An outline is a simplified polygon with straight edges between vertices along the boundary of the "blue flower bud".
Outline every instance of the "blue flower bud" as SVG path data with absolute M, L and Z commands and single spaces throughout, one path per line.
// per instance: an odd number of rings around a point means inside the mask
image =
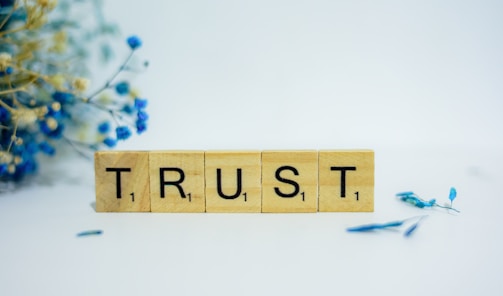
M 137 98 L 135 98 L 134 103 L 134 108 L 138 110 L 142 110 L 146 108 L 148 103 L 149 102 L 145 99 Z
M 55 148 L 45 141 L 39 143 L 39 147 L 40 151 L 48 155 L 52 156 L 54 155 L 56 151 Z
M 147 121 L 149 117 L 147 113 L 143 111 L 139 111 L 137 114 L 137 119 L 140 121 Z
M 110 123 L 108 122 L 104 122 L 98 125 L 98 132 L 101 134 L 105 134 L 109 132 L 110 130 Z
M 134 35 L 127 38 L 127 42 L 129 46 L 132 50 L 134 50 L 138 48 L 142 45 L 142 42 L 140 38 Z
M 69 104 L 73 103 L 75 98 L 74 98 L 73 94 L 59 91 L 55 91 L 52 96 L 54 100 L 62 104 Z
M 131 135 L 131 133 L 130 129 L 126 126 L 120 126 L 116 128 L 116 135 L 118 140 L 124 140 L 128 139 Z
M 103 140 L 103 143 L 108 147 L 112 148 L 116 146 L 117 141 L 115 139 L 109 138 L 107 138 Z
M 123 82 L 119 82 L 115 87 L 116 92 L 120 95 L 127 95 L 129 93 L 130 89 L 129 83 L 126 81 L 121 81 Z

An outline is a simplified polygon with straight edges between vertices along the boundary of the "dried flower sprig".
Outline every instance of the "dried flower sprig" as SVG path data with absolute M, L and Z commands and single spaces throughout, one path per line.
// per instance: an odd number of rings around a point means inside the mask
M 126 140 L 135 132 L 139 134 L 146 130 L 148 121 L 147 100 L 140 97 L 127 80 L 119 79 L 124 72 L 131 70 L 129 64 L 134 54 L 142 45 L 141 39 L 133 35 L 125 40 L 131 52 L 105 84 L 92 93 L 88 93 L 90 82 L 85 76 L 90 74 L 87 67 L 93 46 L 101 36 L 115 35 L 117 28 L 104 20 L 98 0 L 92 1 L 94 13 L 86 13 L 95 17 L 96 26 L 90 26 L 88 21 L 83 17 L 76 17 L 77 6 L 84 5 L 83 1 L 73 0 L 17 0 L 0 0 L 0 182 L 19 181 L 37 172 L 39 153 L 55 156 L 61 145 L 69 144 L 82 154 L 103 148 L 114 147 L 119 140 Z M 101 44 L 101 55 L 104 60 L 109 60 L 112 54 L 111 48 L 105 37 Z
M 405 230 L 404 234 L 405 238 L 411 236 L 417 228 L 422 220 L 428 216 L 426 215 L 417 217 L 413 217 L 402 220 L 393 221 L 385 223 L 377 223 L 361 225 L 348 228 L 347 229 L 348 232 L 372 232 L 380 230 L 393 229 L 397 229 L 405 224 L 410 221 L 417 221 L 414 223 Z
M 452 204 L 457 195 L 456 188 L 452 187 L 449 194 L 450 206 L 443 206 L 437 203 L 435 198 L 428 201 L 422 199 L 412 191 L 402 192 L 395 194 L 400 200 L 419 208 L 429 208 L 436 207 L 443 208 L 448 210 L 452 210 L 459 213 L 460 211 L 452 207 Z

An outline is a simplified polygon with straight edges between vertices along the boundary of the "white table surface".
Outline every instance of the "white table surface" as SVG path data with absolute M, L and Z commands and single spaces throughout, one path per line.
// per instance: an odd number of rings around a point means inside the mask
M 43 168 L 41 177 L 20 189 L 0 194 L 0 295 L 371 295 L 501 295 L 503 291 L 503 230 L 501 185 L 503 160 L 501 132 L 503 110 L 502 3 L 495 1 L 272 1 L 105 1 L 106 12 L 121 24 L 124 34 L 135 33 L 143 37 L 144 45 L 140 55 L 150 60 L 150 68 L 134 80 L 144 96 L 150 99 L 150 131 L 120 145 L 118 149 L 313 149 L 368 148 L 375 149 L 375 213 L 242 214 L 96 213 L 92 205 L 95 198 L 93 164 L 74 157 Z M 364 234 L 345 232 L 348 226 L 401 219 L 424 214 L 429 215 L 410 239 L 395 231 Z M 441 209 L 421 210 L 400 202 L 393 196 L 400 191 L 412 190 L 426 199 L 447 200 L 450 186 L 457 187 L 458 197 L 454 204 L 462 213 L 454 214 Z M 91 229 L 103 229 L 102 236 L 76 238 L 78 232 Z

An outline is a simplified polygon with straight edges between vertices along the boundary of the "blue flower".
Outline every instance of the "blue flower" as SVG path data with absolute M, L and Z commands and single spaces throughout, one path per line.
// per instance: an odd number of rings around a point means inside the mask
M 64 130 L 64 126 L 62 123 L 58 123 L 56 127 L 57 128 L 50 127 L 47 122 L 47 121 L 44 120 L 39 122 L 39 126 L 42 133 L 51 138 L 57 139 L 61 138 Z
M 108 147 L 112 148 L 116 146 L 117 141 L 115 139 L 109 138 L 107 138 L 103 140 L 103 143 Z
M 129 46 L 132 50 L 134 50 L 138 48 L 142 45 L 142 42 L 140 38 L 134 35 L 127 38 L 127 42 Z
M 65 92 L 57 91 L 52 95 L 52 97 L 53 99 L 58 102 L 62 104 L 69 104 L 73 103 L 75 98 L 73 94 Z
M 140 134 L 146 131 L 147 129 L 147 125 L 146 121 L 137 120 L 136 123 L 136 125 L 137 133 Z
M 131 136 L 131 132 L 129 128 L 126 126 L 120 126 L 116 128 L 116 133 L 118 141 L 119 140 L 123 140 L 127 139 Z
M 138 111 L 137 115 L 137 119 L 140 121 L 147 121 L 149 117 L 147 113 L 143 111 Z
M 133 114 L 134 108 L 130 105 L 124 105 L 122 109 L 120 110 L 123 112 L 130 115 Z
M 54 155 L 56 151 L 55 148 L 45 141 L 42 142 L 38 144 L 40 151 L 50 156 L 52 156 Z
M 105 134 L 109 132 L 110 130 L 110 123 L 108 122 L 104 122 L 98 125 L 98 132 L 101 134 Z
M 4 107 L 0 106 L 0 122 L 5 122 L 10 120 L 10 112 L 6 109 Z
M 6 174 L 8 172 L 8 168 L 7 164 L 3 163 L 5 164 L 0 164 L 0 176 Z
M 0 71 L 0 77 L 8 75 L 11 75 L 13 72 L 13 68 L 11 67 L 6 67 L 5 71 Z
M 146 108 L 148 103 L 149 102 L 145 99 L 137 98 L 135 98 L 134 103 L 134 108 L 138 110 L 142 110 Z
M 120 95 L 127 95 L 129 93 L 130 89 L 129 83 L 127 81 L 123 81 L 116 84 L 115 88 L 116 92 Z

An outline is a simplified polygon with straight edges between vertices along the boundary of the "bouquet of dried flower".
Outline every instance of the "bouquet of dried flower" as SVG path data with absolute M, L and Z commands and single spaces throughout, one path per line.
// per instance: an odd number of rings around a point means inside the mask
M 127 38 L 129 53 L 110 78 L 95 90 L 90 90 L 88 77 L 90 72 L 88 68 L 93 51 L 98 52 L 104 61 L 109 61 L 113 53 L 109 36 L 119 34 L 116 26 L 105 21 L 100 1 L 57 0 L 0 0 L 0 182 L 18 182 L 37 172 L 39 154 L 54 156 L 62 146 L 70 146 L 80 153 L 85 155 L 95 150 L 114 147 L 118 140 L 128 139 L 134 131 L 139 134 L 146 130 L 148 117 L 146 112 L 147 100 L 140 97 L 127 80 L 121 79 L 125 72 L 136 72 L 130 64 L 135 51 L 143 44 L 137 36 Z

